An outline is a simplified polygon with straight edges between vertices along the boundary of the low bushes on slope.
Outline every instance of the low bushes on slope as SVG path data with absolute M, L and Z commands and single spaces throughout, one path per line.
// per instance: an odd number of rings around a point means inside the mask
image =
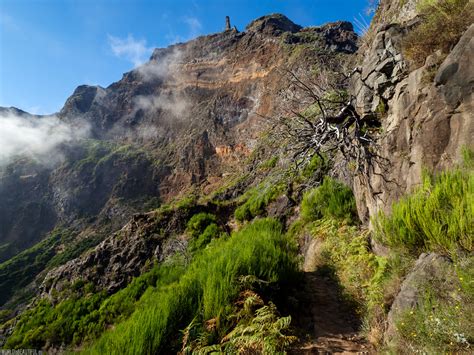
M 134 311 L 136 303 L 149 287 L 161 288 L 177 280 L 182 273 L 183 268 L 179 262 L 174 262 L 156 267 L 132 281 L 126 288 L 109 297 L 103 292 L 94 292 L 92 285 L 78 282 L 70 286 L 72 297 L 63 301 L 56 305 L 51 304 L 47 299 L 43 299 L 32 308 L 24 312 L 17 323 L 13 333 L 6 342 L 5 348 L 29 348 L 40 349 L 46 346 L 58 347 L 71 344 L 76 345 L 88 340 L 96 338 L 111 324 L 127 318 Z
M 464 351 L 471 346 L 474 340 L 471 315 L 474 308 L 473 276 L 474 218 L 474 181 L 472 152 L 466 150 L 464 165 L 449 171 L 430 176 L 426 174 L 422 185 L 410 194 L 393 205 L 391 215 L 380 213 L 373 221 L 376 239 L 392 248 L 388 257 L 401 254 L 406 259 L 415 260 L 421 252 L 433 251 L 449 255 L 454 262 L 457 276 L 443 275 L 441 284 L 430 282 L 419 286 L 421 296 L 413 308 L 408 309 L 401 319 L 396 319 L 399 336 L 395 346 L 415 352 L 438 353 Z M 388 277 L 394 279 L 395 270 L 387 270 Z M 386 284 L 382 290 L 387 293 Z
M 352 211 L 350 203 L 341 202 L 351 200 L 351 194 L 332 181 L 306 193 L 301 204 L 302 225 L 322 242 L 318 271 L 330 270 L 342 288 L 343 294 L 356 303 L 363 317 L 364 327 L 371 342 L 381 345 L 388 312 L 403 280 L 421 251 L 438 250 L 456 255 L 453 250 L 472 250 L 474 193 L 472 167 L 468 163 L 463 167 L 433 176 L 426 176 L 423 186 L 394 205 L 392 215 L 381 214 L 373 220 L 377 238 L 392 248 L 387 256 L 376 256 L 371 250 L 368 231 L 347 224 L 344 211 Z M 473 304 L 472 291 L 460 287 L 455 297 L 438 297 L 439 290 L 431 284 L 432 290 L 419 308 L 407 314 L 400 329 L 403 341 L 418 350 L 436 349 L 455 350 L 464 349 L 473 336 L 466 326 L 471 321 L 461 315 L 461 309 L 471 309 Z M 460 278 L 466 285 L 472 282 L 472 275 L 467 275 L 465 267 L 458 269 L 465 273 Z M 430 339 L 436 346 L 429 345 Z M 449 279 L 450 283 L 460 282 Z M 440 322 L 435 328 L 434 322 Z
M 422 251 L 439 251 L 450 254 L 455 261 L 458 277 L 444 281 L 455 286 L 457 291 L 448 297 L 439 295 L 446 285 L 430 285 L 427 293 L 418 306 L 408 312 L 400 322 L 401 342 L 400 349 L 432 353 L 448 351 L 463 351 L 472 344 L 474 337 L 472 330 L 472 317 L 463 315 L 463 310 L 470 310 L 474 307 L 472 263 L 474 190 L 473 153 L 467 151 L 464 165 L 451 171 L 432 176 L 426 176 L 422 186 L 395 204 L 391 215 L 379 214 L 373 221 L 375 238 L 391 247 L 386 256 L 375 255 L 372 250 L 368 231 L 348 224 L 349 219 L 344 220 L 345 213 L 334 211 L 352 211 L 341 207 L 347 204 L 340 202 L 336 203 L 339 189 L 330 188 L 328 183 L 306 193 L 301 205 L 302 218 L 290 228 L 290 233 L 302 235 L 309 233 L 321 241 L 317 259 L 319 272 L 330 272 L 342 288 L 343 294 L 358 305 L 363 319 L 363 325 L 369 340 L 379 346 L 383 346 L 387 315 L 405 277 Z M 341 201 L 351 201 L 351 194 L 349 190 L 344 196 Z
M 235 219 L 241 222 L 245 221 L 249 221 L 255 217 L 260 216 L 264 214 L 266 206 L 272 201 L 276 199 L 283 190 L 283 185 L 273 184 L 269 183 L 265 183 L 258 186 L 249 190 L 243 195 L 244 203 L 235 210 Z
M 474 257 L 459 257 L 455 264 L 456 275 L 442 280 L 442 284 L 435 285 L 431 284 L 423 285 L 424 292 L 416 307 L 412 310 L 408 310 L 397 320 L 397 327 L 400 334 L 399 349 L 410 349 L 412 353 L 444 354 L 471 353 L 474 339 Z
M 404 54 L 418 66 L 422 66 L 427 56 L 440 49 L 446 55 L 458 41 L 466 29 L 474 20 L 474 5 L 468 0 L 423 0 L 419 6 L 419 12 L 422 18 L 422 23 L 416 28 L 408 34 L 404 41 Z
M 356 226 L 351 226 L 333 219 L 323 219 L 311 224 L 311 234 L 322 241 L 321 264 L 333 272 L 332 276 L 336 278 L 346 298 L 357 306 L 358 310 L 363 319 L 363 326 L 371 343 L 380 345 L 383 336 L 385 319 L 402 280 L 414 261 L 411 257 L 395 253 L 385 256 L 376 255 L 372 252 L 370 243 L 369 232 Z
M 433 176 L 426 175 L 422 185 L 411 194 L 393 205 L 391 215 L 380 213 L 374 221 L 376 239 L 393 248 L 406 249 L 415 254 L 423 250 L 429 250 L 449 252 L 459 247 L 472 252 L 474 245 L 474 176 L 470 170 L 460 168 Z
M 312 221 L 320 219 L 324 217 L 340 219 L 343 219 L 347 221 L 352 221 L 357 219 L 357 213 L 355 201 L 353 194 L 350 188 L 332 178 L 326 177 L 320 186 L 305 193 L 301 205 L 301 212 L 302 218 L 306 221 Z
M 354 198 L 351 189 L 336 181 L 327 177 L 322 185 L 309 191 L 305 194 L 301 203 L 301 219 L 295 222 L 290 228 L 290 234 L 302 237 L 309 234 L 320 241 L 320 247 L 316 248 L 317 255 L 308 255 L 309 259 L 316 261 L 315 271 L 333 279 L 340 288 L 343 299 L 340 307 L 347 307 L 348 313 L 355 310 L 361 315 L 366 330 L 374 329 L 370 337 L 374 343 L 380 342 L 383 330 L 379 324 L 383 322 L 389 307 L 393 290 L 392 284 L 397 282 L 397 278 L 400 270 L 397 259 L 377 256 L 371 251 L 369 231 L 353 224 L 357 221 Z
M 58 254 L 56 248 L 63 243 L 70 243 L 71 238 L 71 234 L 68 230 L 64 230 L 57 228 L 51 232 L 49 236 L 29 249 L 25 250 L 12 258 L 0 264 L 0 305 L 3 305 L 15 292 L 19 291 L 26 286 L 42 271 L 48 266 L 52 266 L 51 264 L 54 259 L 55 264 L 59 263 Z M 26 294 L 25 299 L 29 298 Z
M 238 279 L 242 276 L 250 275 L 270 283 L 277 282 L 281 285 L 289 281 L 297 268 L 296 247 L 282 232 L 281 224 L 271 219 L 263 219 L 253 222 L 228 238 L 221 238 L 214 241 L 201 253 L 197 255 L 179 281 L 165 288 L 148 292 L 143 297 L 140 308 L 126 321 L 119 325 L 112 331 L 107 332 L 88 352 L 95 353 L 122 353 L 127 354 L 168 352 L 179 348 L 180 331 L 196 317 L 202 322 L 212 319 L 216 326 L 216 332 L 226 334 L 226 317 L 232 309 L 232 304 L 240 290 Z

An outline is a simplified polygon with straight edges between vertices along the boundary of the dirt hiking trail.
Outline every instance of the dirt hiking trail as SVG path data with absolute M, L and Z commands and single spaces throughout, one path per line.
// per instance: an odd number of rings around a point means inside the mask
M 306 254 L 304 266 L 304 277 L 302 286 L 295 295 L 298 311 L 294 314 L 293 323 L 301 333 L 299 342 L 292 347 L 288 354 L 371 354 L 375 353 L 370 345 L 360 333 L 361 322 L 353 306 L 343 299 L 338 283 L 331 274 L 331 270 L 320 263 L 321 242 L 315 239 L 311 241 Z

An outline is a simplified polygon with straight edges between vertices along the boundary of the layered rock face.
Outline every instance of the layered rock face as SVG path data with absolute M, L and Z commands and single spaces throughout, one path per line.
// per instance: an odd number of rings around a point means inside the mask
M 293 49 L 302 44 L 327 53 L 332 51 L 352 54 L 356 49 L 356 37 L 351 24 L 344 22 L 303 29 L 281 15 L 270 15 L 258 19 L 249 24 L 243 34 L 233 30 L 199 38 L 187 43 L 155 50 L 149 63 L 125 75 L 123 79 L 104 90 L 79 87 L 66 104 L 61 114 L 67 116 L 67 109 L 79 113 L 83 100 L 80 93 L 92 91 L 103 93 L 82 117 L 92 121 L 96 135 L 117 138 L 124 132 L 136 134 L 157 127 L 153 137 L 134 136 L 153 152 L 157 141 L 165 141 L 173 145 L 173 150 L 168 150 L 169 175 L 158 183 L 161 195 L 172 195 L 192 184 L 208 184 L 223 179 L 228 172 L 235 171 L 235 164 L 250 154 L 261 132 L 267 128 L 268 118 L 278 109 L 278 93 L 286 87 L 282 72 L 289 64 L 305 68 L 309 67 L 313 61 L 305 54 L 292 62 Z M 147 260 L 155 258 L 159 260 L 187 246 L 178 236 L 184 229 L 184 216 L 162 218 L 153 213 L 136 216 L 120 230 L 88 253 L 49 273 L 42 285 L 43 292 L 51 294 L 53 289 L 61 290 L 63 283 L 81 278 L 112 292 L 126 284 L 134 276 L 139 275 Z M 119 106 L 122 114 L 115 116 L 112 122 L 109 113 L 102 115 L 100 107 L 105 102 Z M 142 102 L 151 103 L 150 107 L 136 109 Z M 167 224 L 161 226 L 161 219 Z
M 90 127 L 90 139 L 71 146 L 62 147 L 64 158 L 61 164 L 36 172 L 30 163 L 16 162 L 0 171 L 0 212 L 5 211 L 0 232 L 0 245 L 7 243 L 12 249 L 7 258 L 33 245 L 55 226 L 60 225 L 83 232 L 82 237 L 90 230 L 101 229 L 104 237 L 121 228 L 136 212 L 144 212 L 193 188 L 208 192 L 223 183 L 229 174 L 238 173 L 243 161 L 250 155 L 261 133 L 269 127 L 267 118 L 274 115 L 280 102 L 278 93 L 287 86 L 282 71 L 288 67 L 307 69 L 315 62 L 316 53 L 337 53 L 350 54 L 355 52 L 357 37 L 350 23 L 339 22 L 319 27 L 301 28 L 282 15 L 275 14 L 260 18 L 249 24 L 244 32 L 230 30 L 197 38 L 189 42 L 155 50 L 147 63 L 123 75 L 122 79 L 106 88 L 91 86 L 78 86 L 57 116 L 65 122 L 85 121 Z M 136 255 L 142 261 L 151 256 L 148 246 L 133 248 L 133 242 L 118 245 L 111 240 L 97 248 L 97 260 L 105 260 L 112 255 L 99 252 L 110 247 L 122 249 L 131 263 Z M 40 223 L 17 223 L 10 216 L 33 216 L 29 209 L 34 209 Z M 96 281 L 100 284 L 121 283 L 139 271 L 141 262 L 132 271 L 117 281 Z M 152 240 L 153 248 L 159 245 L 160 236 Z M 31 199 L 42 201 L 43 205 L 31 205 Z M 147 250 L 146 257 L 140 258 L 140 250 Z M 85 259 L 70 267 L 88 263 Z M 118 274 L 106 268 L 110 275 Z
M 376 33 L 373 41 L 365 54 L 358 74 L 354 77 L 352 85 L 357 108 L 363 117 L 375 117 L 381 120 L 382 128 L 379 140 L 382 161 L 375 173 L 363 184 L 356 180 L 354 185 L 361 218 L 366 221 L 379 210 L 389 211 L 392 203 L 421 183 L 423 169 L 430 171 L 440 171 L 453 166 L 460 161 L 463 147 L 473 147 L 474 121 L 472 116 L 474 100 L 472 91 L 474 79 L 474 66 L 471 59 L 474 54 L 474 25 L 469 28 L 451 52 L 438 68 L 437 63 L 441 54 L 436 53 L 427 58 L 424 66 L 412 71 L 402 56 L 402 38 L 413 25 L 414 21 L 410 21 L 381 26 Z

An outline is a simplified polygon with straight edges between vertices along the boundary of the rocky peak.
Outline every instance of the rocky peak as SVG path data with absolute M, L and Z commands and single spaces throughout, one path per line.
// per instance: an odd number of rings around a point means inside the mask
M 90 110 L 93 103 L 98 93 L 102 92 L 105 90 L 99 86 L 81 85 L 76 88 L 74 92 L 67 100 L 61 112 L 62 113 L 84 113 Z
M 418 14 L 417 8 L 419 3 L 422 2 L 419 0 L 381 0 L 371 25 L 371 29 L 378 30 L 382 27 L 387 24 L 393 23 L 404 24 L 413 20 Z
M 305 28 L 301 30 L 301 33 L 313 34 L 313 36 L 321 37 L 324 42 L 323 44 L 327 50 L 348 53 L 355 53 L 359 47 L 357 46 L 358 36 L 354 31 L 352 23 L 345 21 L 338 21 L 336 22 L 328 23 L 321 26 Z
M 154 50 L 149 62 L 123 75 L 122 79 L 106 88 L 86 85 L 79 86 L 66 102 L 59 117 L 86 121 L 90 127 L 90 139 L 79 146 L 66 150 L 64 163 L 45 172 L 36 179 L 29 179 L 21 185 L 16 176 L 27 175 L 19 172 L 13 177 L 12 188 L 0 192 L 0 243 L 7 239 L 5 229 L 12 230 L 15 226 L 15 236 L 28 236 L 28 243 L 21 245 L 21 251 L 42 239 L 57 223 L 82 229 L 86 226 L 98 231 L 101 240 L 125 224 L 134 213 L 147 211 L 149 206 L 185 195 L 194 185 L 205 191 L 211 191 L 225 182 L 229 175 L 238 174 L 254 149 L 263 130 L 267 129 L 268 123 L 264 117 L 273 117 L 281 103 L 278 93 L 289 85 L 280 72 L 291 62 L 295 67 L 306 70 L 314 65 L 319 54 L 336 52 L 351 53 L 355 51 L 357 37 L 350 24 L 342 22 L 304 29 L 282 15 L 269 15 L 253 21 L 243 33 L 234 29 L 199 37 L 190 41 Z M 161 236 L 149 239 L 151 244 L 142 244 L 142 239 L 129 238 L 130 246 L 143 245 L 127 253 L 127 262 L 108 263 L 106 257 L 109 243 L 103 244 L 94 251 L 97 260 L 104 260 L 104 270 L 120 276 L 116 279 L 94 280 L 106 288 L 120 287 L 124 279 L 115 265 L 130 263 L 132 276 L 139 272 L 142 264 L 150 255 L 141 252 L 153 250 L 161 243 Z M 25 207 L 51 217 L 47 224 L 35 224 L 17 216 L 31 214 Z M 91 266 L 87 260 L 82 259 L 74 265 L 83 265 L 85 269 Z M 111 241 L 112 250 L 124 249 L 122 245 Z M 35 204 L 41 198 L 45 201 L 42 210 Z M 84 234 L 84 240 L 92 240 L 89 234 Z
M 260 33 L 273 36 L 278 36 L 285 32 L 295 33 L 301 30 L 302 27 L 294 23 L 285 16 L 281 14 L 271 14 L 259 18 L 253 21 L 246 27 L 246 31 Z

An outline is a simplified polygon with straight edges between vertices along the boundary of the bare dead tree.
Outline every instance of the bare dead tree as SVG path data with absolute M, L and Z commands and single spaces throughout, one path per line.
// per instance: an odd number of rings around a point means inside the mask
M 361 118 L 354 107 L 355 98 L 349 94 L 348 87 L 351 74 L 347 74 L 342 64 L 333 59 L 322 56 L 321 61 L 314 71 L 288 69 L 282 73 L 288 81 L 288 86 L 281 94 L 282 110 L 274 129 L 281 138 L 286 139 L 294 161 L 297 167 L 307 164 L 315 154 L 324 160 L 331 159 L 333 164 L 345 164 L 346 168 L 356 176 L 368 179 L 370 174 L 375 174 L 383 176 L 381 167 L 388 161 L 376 153 L 379 151 L 375 137 L 379 125 L 377 120 Z

